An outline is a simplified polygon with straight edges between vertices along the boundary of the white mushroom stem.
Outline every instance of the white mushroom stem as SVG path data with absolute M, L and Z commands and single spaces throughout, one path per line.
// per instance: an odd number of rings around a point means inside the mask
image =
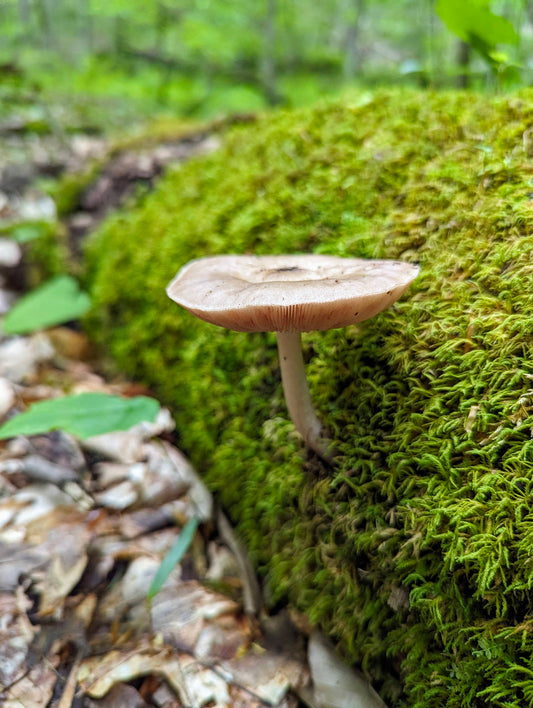
M 325 460 L 332 461 L 327 451 L 327 440 L 321 437 L 322 425 L 317 416 L 312 403 L 305 371 L 301 342 L 301 334 L 297 332 L 277 332 L 277 339 L 283 388 L 290 416 L 296 428 L 302 436 L 306 444 Z

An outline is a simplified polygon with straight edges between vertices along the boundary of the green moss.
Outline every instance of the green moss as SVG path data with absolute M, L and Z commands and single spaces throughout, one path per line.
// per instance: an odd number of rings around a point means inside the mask
M 495 99 L 471 95 L 386 92 L 357 101 L 265 117 L 254 126 L 232 129 L 220 151 L 174 170 L 137 207 L 111 217 L 89 244 L 87 277 L 96 303 L 90 328 L 125 371 L 153 385 L 175 412 L 182 445 L 231 514 L 256 563 L 267 578 L 271 602 L 288 599 L 337 639 L 344 654 L 366 670 L 391 706 L 424 707 L 533 706 L 533 615 L 532 598 L 533 387 L 532 336 L 533 165 L 524 133 L 533 119 L 533 93 Z M 200 322 L 167 300 L 163 288 L 184 262 L 209 253 L 244 252 L 265 253 L 310 251 L 353 256 L 400 258 L 421 263 L 421 275 L 398 305 L 358 327 L 304 336 L 313 399 L 339 450 L 337 468 L 320 472 L 306 460 L 283 403 L 274 336 L 236 334 Z

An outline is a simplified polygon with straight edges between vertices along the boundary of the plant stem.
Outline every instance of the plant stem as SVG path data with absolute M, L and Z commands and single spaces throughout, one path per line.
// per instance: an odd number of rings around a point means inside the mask
M 305 371 L 301 343 L 301 334 L 297 332 L 277 332 L 277 339 L 283 388 L 287 405 L 291 419 L 307 445 L 326 461 L 331 462 L 331 457 L 327 451 L 327 440 L 321 437 L 322 425 L 317 416 L 312 403 Z

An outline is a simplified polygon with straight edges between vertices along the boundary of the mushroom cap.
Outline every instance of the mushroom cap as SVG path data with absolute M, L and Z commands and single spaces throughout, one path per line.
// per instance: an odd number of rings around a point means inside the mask
M 185 265 L 168 286 L 167 293 L 170 298 L 201 319 L 226 328 L 242 332 L 261 331 L 288 332 L 322 330 L 342 327 L 370 318 L 396 301 L 419 273 L 418 266 L 405 262 L 389 260 L 371 260 L 320 255 L 279 255 L 267 256 L 226 255 L 196 259 Z

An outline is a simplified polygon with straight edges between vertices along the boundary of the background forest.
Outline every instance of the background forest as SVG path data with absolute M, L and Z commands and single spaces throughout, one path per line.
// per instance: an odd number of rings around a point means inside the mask
M 36 95 L 78 116 L 82 128 L 140 120 L 165 112 L 186 117 L 206 117 L 234 111 L 252 111 L 275 105 L 298 106 L 353 85 L 362 88 L 388 84 L 405 84 L 436 87 L 504 88 L 519 84 L 530 84 L 533 77 L 533 6 L 524 0 L 397 0 L 323 0 L 316 2 L 301 0 L 127 0 L 0 0 L 0 108 L 16 99 L 27 104 L 32 120 L 47 122 L 51 116 L 39 115 Z

